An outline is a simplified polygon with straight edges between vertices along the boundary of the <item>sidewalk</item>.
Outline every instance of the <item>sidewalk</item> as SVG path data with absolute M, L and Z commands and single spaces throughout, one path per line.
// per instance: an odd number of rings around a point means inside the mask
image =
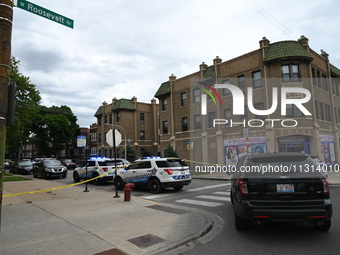
M 102 254 L 100 255 L 141 254 L 177 254 L 179 251 L 165 252 L 190 242 L 206 238 L 213 234 L 213 229 L 222 230 L 223 221 L 215 215 L 203 211 L 190 208 L 190 211 L 183 207 L 173 207 L 172 205 L 160 204 L 134 197 L 132 192 L 131 202 L 124 202 L 124 194 L 120 191 L 120 198 L 113 198 L 114 192 L 99 191 L 92 188 L 90 192 L 83 192 L 85 185 L 80 185 L 52 191 L 8 197 L 3 198 L 1 229 L 0 254 L 7 255 L 59 254 L 64 255 L 80 254 L 85 255 Z M 29 181 L 4 182 L 4 195 L 52 188 L 57 187 L 55 182 L 35 178 Z

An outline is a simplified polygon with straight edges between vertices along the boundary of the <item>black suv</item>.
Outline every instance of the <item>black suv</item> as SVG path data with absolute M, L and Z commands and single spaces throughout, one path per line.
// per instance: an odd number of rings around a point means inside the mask
M 67 174 L 67 168 L 61 164 L 59 160 L 53 159 L 44 159 L 34 164 L 33 169 L 33 176 L 36 177 L 41 177 L 45 179 L 49 179 L 52 177 L 56 177 L 61 176 L 62 178 L 66 178 Z
M 327 230 L 331 227 L 332 207 L 332 203 L 330 199 L 330 193 L 327 179 L 320 169 L 310 156 L 302 153 L 272 153 L 268 154 L 246 155 L 240 158 L 232 178 L 230 195 L 232 203 L 234 207 L 235 219 L 235 226 L 237 230 L 243 230 L 247 228 L 249 222 L 257 224 L 273 221 L 303 221 L 311 223 L 315 229 L 322 230 Z

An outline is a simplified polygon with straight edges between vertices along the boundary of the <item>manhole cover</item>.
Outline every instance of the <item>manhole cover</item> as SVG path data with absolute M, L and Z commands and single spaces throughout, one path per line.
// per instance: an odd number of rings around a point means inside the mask
M 141 236 L 131 239 L 128 240 L 128 241 L 137 246 L 141 248 L 146 248 L 153 245 L 160 243 L 164 241 L 165 240 L 161 238 L 152 234 L 149 234 Z

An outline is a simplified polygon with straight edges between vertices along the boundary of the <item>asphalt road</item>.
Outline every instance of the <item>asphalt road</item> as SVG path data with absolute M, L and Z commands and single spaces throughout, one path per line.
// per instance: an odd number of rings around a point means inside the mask
M 147 189 L 134 189 L 131 195 L 160 203 L 174 204 L 180 206 L 199 208 L 214 214 L 221 218 L 224 222 L 224 227 L 217 233 L 212 240 L 203 244 L 198 243 L 191 249 L 182 253 L 186 255 L 209 254 L 268 254 L 272 255 L 285 254 L 339 254 L 340 248 L 339 235 L 340 237 L 340 221 L 338 216 L 340 208 L 340 186 L 331 186 L 331 196 L 334 207 L 331 230 L 324 232 L 315 231 L 308 223 L 273 223 L 262 225 L 253 225 L 246 231 L 239 232 L 235 230 L 233 210 L 229 196 L 229 192 L 230 183 L 227 181 L 205 180 L 194 179 L 190 185 L 184 187 L 182 191 L 177 192 L 170 188 L 165 190 L 163 193 L 155 195 L 150 193 Z M 105 190 L 114 194 L 114 187 L 112 183 L 96 186 L 90 183 L 88 183 L 88 190 L 95 189 Z M 67 179 L 54 179 L 54 181 L 64 184 L 73 184 L 72 174 L 72 170 L 70 170 Z M 85 188 L 85 184 L 81 184 Z

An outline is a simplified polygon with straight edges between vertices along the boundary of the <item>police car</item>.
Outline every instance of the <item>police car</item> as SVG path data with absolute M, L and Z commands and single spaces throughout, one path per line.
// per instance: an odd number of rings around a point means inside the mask
M 145 187 L 149 188 L 150 192 L 156 194 L 161 192 L 163 188 L 170 187 L 174 188 L 177 191 L 181 190 L 185 185 L 189 185 L 191 182 L 191 177 L 188 165 L 184 161 L 183 159 L 175 158 L 148 157 L 137 160 L 127 167 L 118 169 L 117 173 L 117 177 L 115 177 L 114 182 L 118 189 L 123 189 L 125 183 L 132 183 L 138 187 Z
M 74 182 L 79 182 L 83 180 L 94 178 L 102 175 L 104 176 L 94 179 L 93 182 L 96 185 L 103 183 L 103 182 L 112 181 L 115 173 L 114 169 L 116 164 L 116 167 L 122 167 L 131 163 L 124 159 L 119 158 L 113 159 L 108 158 L 104 157 L 93 157 L 86 161 L 82 166 L 75 169 L 73 175 Z M 86 165 L 87 167 L 87 175 L 86 172 Z M 108 173 L 105 175 L 102 174 Z

